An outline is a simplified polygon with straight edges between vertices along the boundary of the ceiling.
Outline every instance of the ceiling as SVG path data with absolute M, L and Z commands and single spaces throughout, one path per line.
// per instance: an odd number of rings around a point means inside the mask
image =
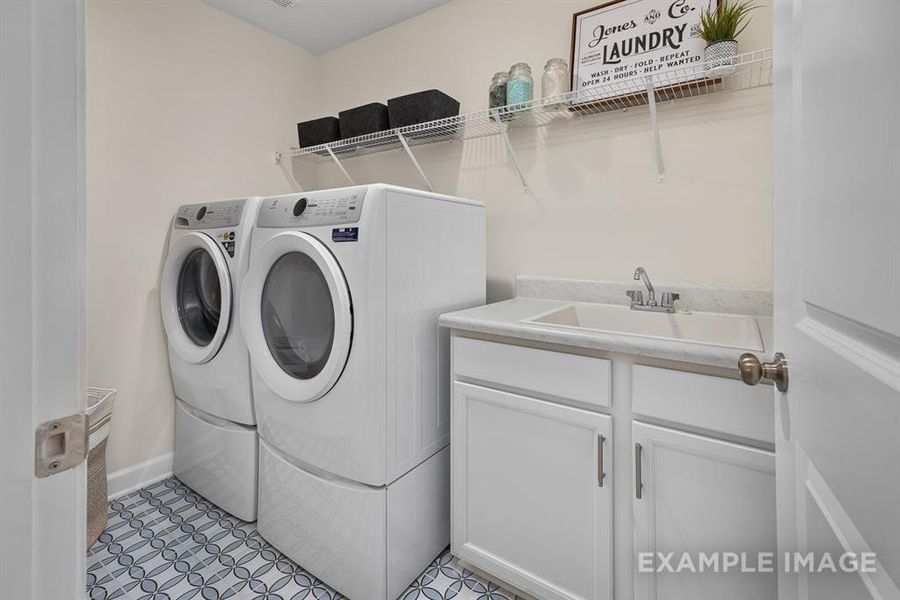
M 310 52 L 317 54 L 333 49 L 424 12 L 448 0 L 203 0 L 207 3 L 288 41 Z

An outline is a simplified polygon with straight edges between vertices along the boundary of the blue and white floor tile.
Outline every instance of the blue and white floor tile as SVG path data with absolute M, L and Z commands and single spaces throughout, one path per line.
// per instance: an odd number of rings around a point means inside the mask
M 342 600 L 343 596 L 293 562 L 262 539 L 253 524 L 241 521 L 219 509 L 174 478 L 170 478 L 118 499 L 110 504 L 108 527 L 88 552 L 87 597 L 91 599 L 165 599 L 178 600 L 199 599 Z M 435 559 L 401 596 L 402 600 L 515 600 L 516 596 L 478 577 L 458 564 L 448 549 Z

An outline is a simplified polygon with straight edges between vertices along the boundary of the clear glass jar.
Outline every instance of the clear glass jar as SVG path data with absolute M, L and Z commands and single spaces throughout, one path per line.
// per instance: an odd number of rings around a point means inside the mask
M 554 58 L 547 61 L 541 78 L 542 90 L 542 97 L 545 98 L 564 95 L 570 91 L 568 66 L 565 60 L 561 58 Z M 545 105 L 546 108 L 557 109 L 564 107 L 566 103 L 562 98 L 558 100 Z
M 530 66 L 526 63 L 516 63 L 510 68 L 507 86 L 507 96 L 506 101 L 507 105 L 517 104 L 533 100 L 533 80 Z
M 508 71 L 494 73 L 489 90 L 489 102 L 488 107 L 491 115 L 491 119 L 495 119 L 498 114 L 502 112 L 502 107 L 506 106 Z

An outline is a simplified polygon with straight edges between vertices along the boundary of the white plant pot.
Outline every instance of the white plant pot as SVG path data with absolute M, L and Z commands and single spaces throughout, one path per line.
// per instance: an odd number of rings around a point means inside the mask
M 704 67 L 710 77 L 719 77 L 733 74 L 736 68 L 738 49 L 738 42 L 735 40 L 724 40 L 706 46 L 704 53 Z

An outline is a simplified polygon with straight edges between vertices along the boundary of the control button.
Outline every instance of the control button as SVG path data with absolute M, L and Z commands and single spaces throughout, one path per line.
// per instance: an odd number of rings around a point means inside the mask
M 207 212 L 207 208 L 204 206 L 198 210 L 197 215 L 196 217 L 198 221 L 203 219 Z
M 235 238 L 235 233 L 233 232 L 229 232 L 229 238 L 230 240 L 234 240 Z
M 293 208 L 293 216 L 300 216 L 304 212 L 307 207 L 307 198 L 300 198 L 295 204 Z

